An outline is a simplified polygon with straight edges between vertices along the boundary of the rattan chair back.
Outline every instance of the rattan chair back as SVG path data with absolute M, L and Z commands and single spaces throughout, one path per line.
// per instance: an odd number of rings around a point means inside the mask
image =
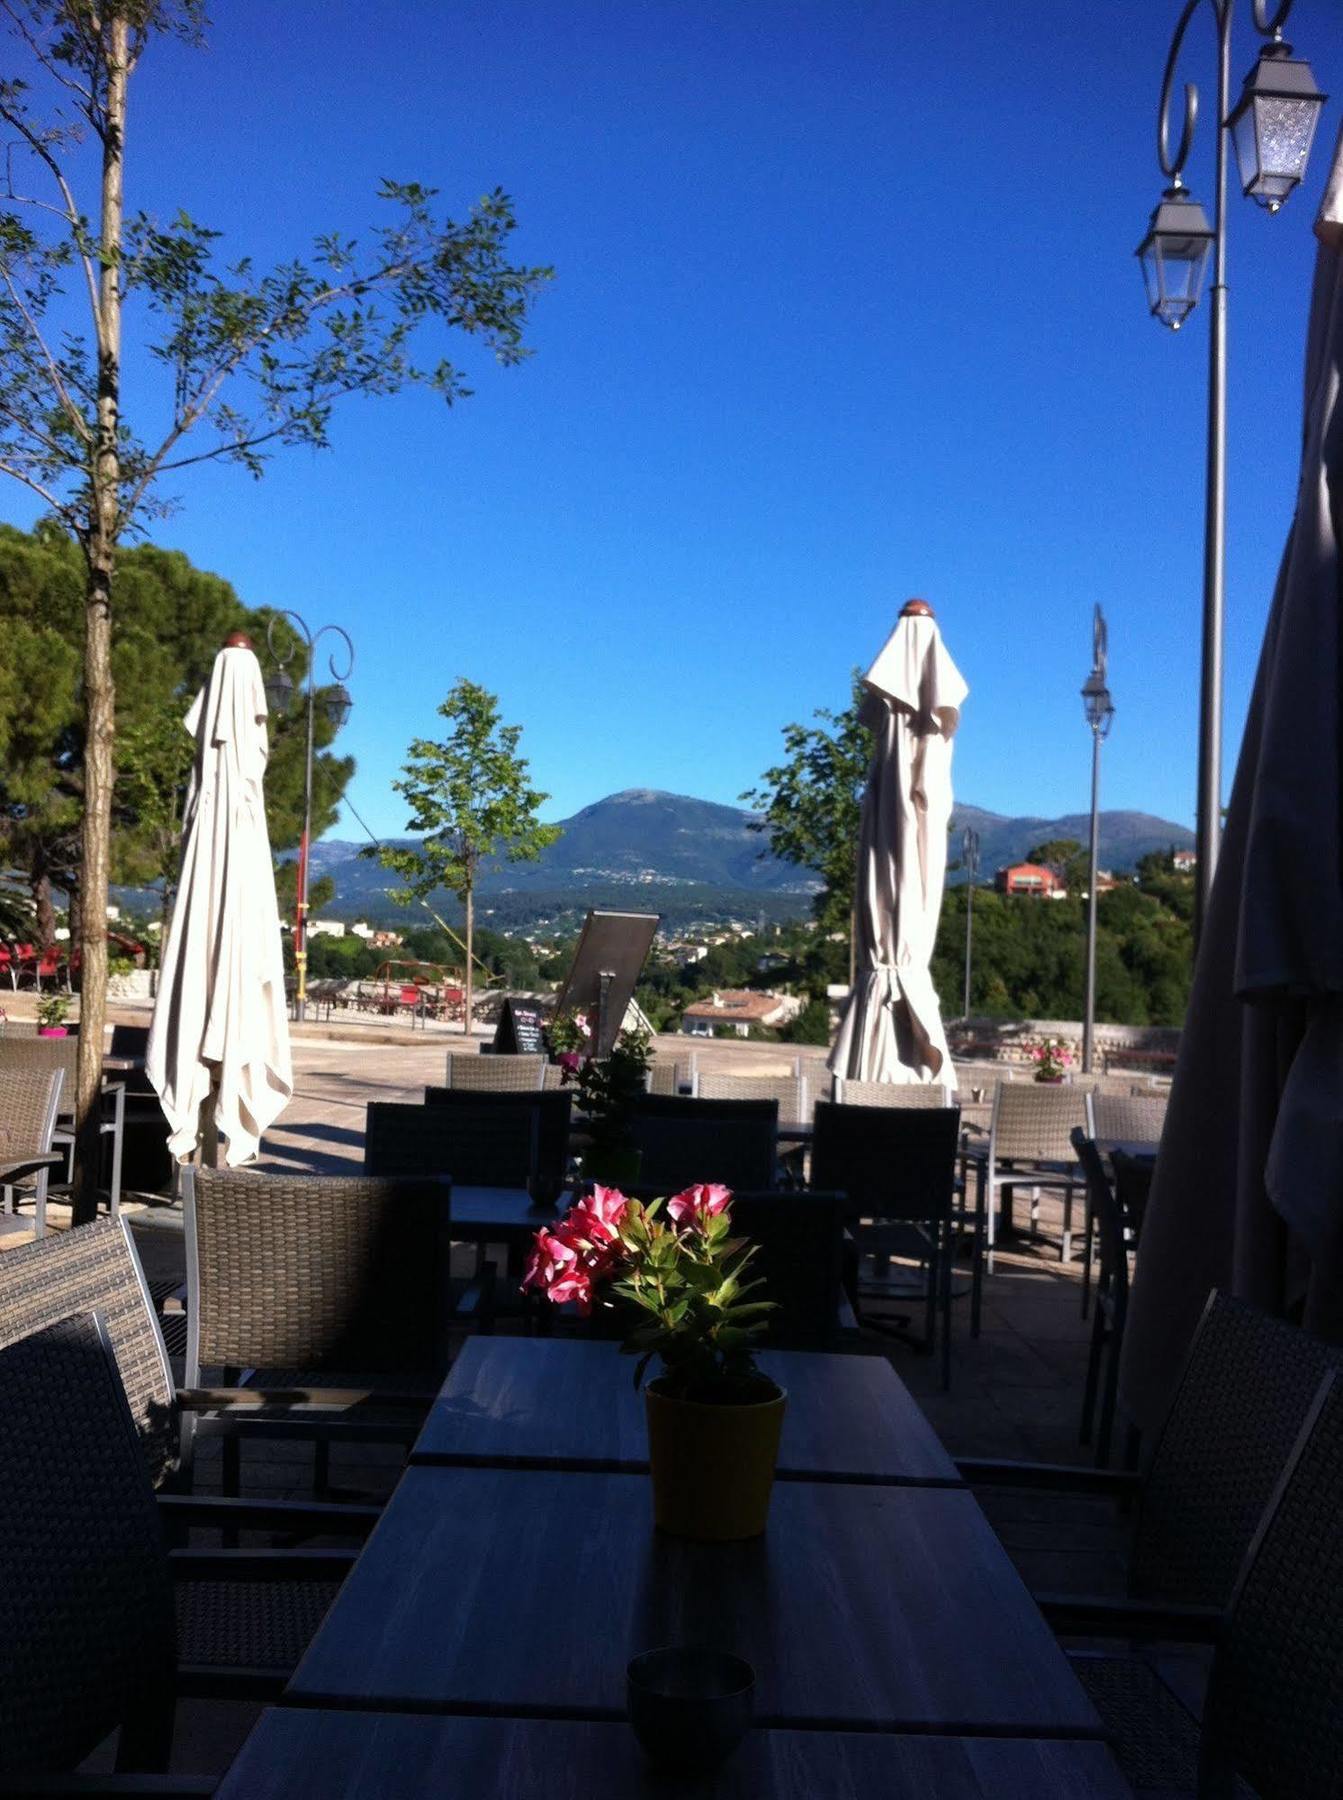
M 174 1669 L 173 1599 L 154 1495 L 121 1384 L 98 1318 L 82 1312 L 0 1349 L 0 1466 L 5 1472 L 5 1523 L 0 1535 L 0 1666 L 4 1667 L 0 1768 L 8 1792 L 17 1774 L 72 1770 L 114 1729 L 169 1707 Z
M 679 1093 L 681 1074 L 679 1065 L 671 1058 L 660 1057 L 654 1059 L 649 1069 L 647 1088 L 649 1093 L 664 1096 L 672 1096 Z
M 767 1190 L 775 1183 L 778 1107 L 776 1100 L 701 1100 L 697 1098 L 645 1095 L 636 1102 L 630 1118 L 631 1143 L 641 1156 L 640 1187 L 670 1194 L 700 1182 L 721 1183 L 740 1191 Z
M 201 1385 L 201 1370 L 263 1368 L 432 1376 L 446 1363 L 447 1281 L 450 1234 L 450 1186 L 432 1178 L 399 1180 L 376 1177 L 297 1176 L 187 1168 L 182 1171 L 188 1286 L 187 1387 Z
M 836 1338 L 843 1291 L 843 1196 L 834 1193 L 771 1191 L 760 1193 L 734 1192 L 731 1205 L 732 1233 L 748 1239 L 757 1247 L 745 1279 L 763 1279 L 764 1287 L 751 1298 L 773 1302 L 777 1310 L 767 1316 L 766 1341 L 787 1348 L 822 1348 Z
M 1235 1591 L 1209 1683 L 1204 1718 L 1202 1793 L 1209 1798 L 1244 1793 L 1234 1776 L 1250 1783 L 1260 1800 L 1336 1800 L 1343 1788 L 1343 1529 L 1343 1377 L 1326 1377 L 1309 1410 L 1276 1491 L 1255 1534 Z
M 45 1237 L 0 1254 L 0 1345 L 20 1340 L 74 1313 L 97 1311 L 103 1318 L 153 1482 L 158 1486 L 176 1467 L 178 1453 L 175 1393 L 170 1365 L 150 1295 L 126 1220 L 102 1218 L 91 1224 Z
M 62 1093 L 65 1112 L 73 1110 L 73 1097 L 76 1091 L 78 1038 L 74 1036 L 55 1038 L 11 1036 L 7 1030 L 0 1038 L 0 1082 L 13 1073 L 47 1074 L 53 1070 L 59 1070 L 63 1077 Z
M 1130 1571 L 1130 1587 L 1136 1597 L 1225 1607 L 1250 1540 L 1277 1483 L 1324 1375 L 1343 1364 L 1343 1347 L 1328 1345 L 1240 1300 L 1214 1292 L 1205 1309 L 1143 1486 Z
M 847 1215 L 928 1223 L 949 1218 L 953 1199 L 960 1130 L 960 1109 L 863 1107 L 823 1101 L 815 1108 L 810 1182 L 817 1189 L 844 1193 Z
M 834 1077 L 834 1100 L 838 1104 L 893 1108 L 941 1109 L 956 1103 L 949 1089 L 942 1084 L 862 1081 L 841 1077 Z
M 779 1121 L 791 1123 L 803 1122 L 809 1117 L 806 1079 L 799 1076 L 740 1076 L 710 1072 L 698 1074 L 695 1085 L 696 1097 L 706 1100 L 774 1100 L 777 1104 Z
M 1088 1135 L 1100 1143 L 1121 1143 L 1159 1146 L 1168 1104 L 1168 1096 L 1163 1094 L 1121 1095 L 1095 1091 L 1087 1097 L 1089 1120 Z
M 451 1089 L 493 1092 L 529 1092 L 542 1090 L 547 1057 L 539 1054 L 486 1055 L 449 1052 L 446 1059 L 445 1085 Z
M 1070 1134 L 1074 1128 L 1087 1126 L 1086 1091 L 1072 1084 L 1054 1085 L 1027 1081 L 997 1084 L 990 1130 L 991 1160 L 1073 1164 Z
M 50 1150 L 59 1110 L 64 1078 L 62 1068 L 49 1063 L 45 1066 L 0 1066 L 0 1163 L 13 1163 L 27 1158 L 46 1155 Z

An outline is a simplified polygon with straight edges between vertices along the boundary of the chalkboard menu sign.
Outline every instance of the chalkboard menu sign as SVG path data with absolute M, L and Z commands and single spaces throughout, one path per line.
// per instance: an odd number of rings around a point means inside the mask
M 544 1039 L 545 1011 L 538 1005 L 509 997 L 503 1001 L 492 1048 L 496 1054 L 545 1054 L 547 1047 Z

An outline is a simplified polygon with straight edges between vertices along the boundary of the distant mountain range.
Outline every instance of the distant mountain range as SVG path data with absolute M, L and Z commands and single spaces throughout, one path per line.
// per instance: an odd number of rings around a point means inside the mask
M 650 789 L 631 789 L 610 796 L 561 821 L 564 835 L 534 863 L 495 863 L 484 871 L 479 890 L 481 914 L 497 927 L 562 919 L 592 904 L 662 912 L 670 922 L 696 917 L 789 917 L 804 913 L 819 883 L 813 876 L 770 855 L 751 812 Z M 359 843 L 327 839 L 312 849 L 313 874 L 332 876 L 336 897 L 323 911 L 336 918 L 405 919 L 386 894 L 396 881 L 375 862 L 361 857 Z M 953 858 L 958 854 L 960 830 L 971 825 L 981 834 L 981 879 L 989 879 L 996 868 L 1020 859 L 1033 844 L 1057 838 L 1087 839 L 1088 815 L 1009 818 L 965 804 L 954 813 Z M 1146 814 L 1125 811 L 1101 813 L 1101 863 L 1116 871 L 1129 870 L 1147 852 L 1193 844 L 1188 829 Z M 448 896 L 434 896 L 435 907 L 457 909 Z

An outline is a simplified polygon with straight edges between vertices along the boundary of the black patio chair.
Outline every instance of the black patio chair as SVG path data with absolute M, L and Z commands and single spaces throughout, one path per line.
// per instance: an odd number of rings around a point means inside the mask
M 382 1175 L 441 1175 L 457 1186 L 529 1187 L 541 1170 L 542 1101 L 561 1102 L 559 1112 L 567 1116 L 568 1094 L 484 1094 L 471 1091 L 439 1090 L 423 1105 L 372 1101 L 367 1107 L 364 1164 L 367 1173 Z M 562 1175 L 562 1161 L 556 1174 L 557 1181 Z
M 768 1191 L 761 1193 L 734 1192 L 731 1204 L 733 1234 L 750 1239 L 756 1248 L 746 1279 L 761 1278 L 765 1284 L 759 1297 L 772 1301 L 778 1310 L 768 1315 L 765 1341 L 782 1348 L 832 1350 L 857 1341 L 858 1330 L 843 1288 L 844 1196 L 835 1193 Z
M 871 1107 L 821 1101 L 816 1105 L 811 1170 L 812 1186 L 845 1194 L 845 1211 L 856 1252 L 853 1293 L 859 1317 L 864 1324 L 882 1324 L 880 1319 L 864 1316 L 863 1299 L 921 1299 L 925 1315 L 924 1346 L 930 1354 L 937 1348 L 940 1322 L 941 1377 L 944 1388 L 950 1386 L 951 1276 L 958 1220 L 955 1205 L 960 1109 Z M 896 1256 L 922 1264 L 921 1293 L 892 1280 L 887 1272 Z M 978 1256 L 980 1234 L 975 1232 L 975 1252 Z
M 425 1086 L 425 1106 L 442 1111 L 444 1125 L 450 1119 L 454 1154 L 446 1170 L 458 1186 L 475 1185 L 521 1186 L 532 1179 L 557 1192 L 563 1187 L 567 1174 L 572 1113 L 572 1092 L 557 1089 L 522 1093 L 453 1087 Z M 516 1172 L 521 1167 L 524 1144 L 528 1162 L 519 1181 L 505 1180 L 492 1171 L 502 1166 Z M 514 1058 L 483 1059 L 509 1062 Z
M 0 1349 L 0 1463 L 5 1475 L 5 1529 L 0 1535 L 0 1656 L 5 1670 L 0 1748 L 0 1786 L 6 1791 L 66 1791 L 60 1782 L 45 1787 L 41 1779 L 75 1767 L 116 1729 L 118 1770 L 162 1770 L 170 1752 L 177 1694 L 255 1700 L 278 1696 L 354 1559 L 352 1550 L 219 1552 L 165 1548 L 164 1525 L 102 1319 L 82 1312 Z
M 698 1183 L 722 1183 L 737 1191 L 767 1190 L 776 1186 L 778 1100 L 702 1100 L 691 1097 L 646 1094 L 639 1098 L 630 1114 L 631 1145 L 641 1154 L 639 1189 L 669 1194 Z
M 1099 1238 L 1101 1259 L 1097 1278 L 1079 1440 L 1087 1445 L 1095 1435 L 1097 1464 L 1104 1467 L 1109 1461 L 1117 1401 L 1120 1357 L 1127 1318 L 1130 1286 L 1129 1259 L 1130 1240 L 1117 1194 L 1106 1171 L 1098 1145 L 1078 1127 L 1072 1132 L 1072 1144 L 1086 1179 L 1088 1216 Z

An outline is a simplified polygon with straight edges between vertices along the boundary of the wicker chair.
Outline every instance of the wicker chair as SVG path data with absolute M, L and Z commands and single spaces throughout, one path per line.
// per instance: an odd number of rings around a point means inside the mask
M 956 1104 L 954 1092 L 942 1084 L 862 1081 L 836 1076 L 834 1080 L 834 1099 L 836 1103 L 869 1107 L 942 1109 Z
M 61 1069 L 8 1069 L 0 1070 L 0 1185 L 7 1213 L 16 1210 L 19 1192 L 32 1192 L 35 1211 L 35 1236 L 45 1235 L 48 1180 L 52 1166 L 61 1160 L 52 1147 L 63 1081 Z
M 6 1471 L 6 1525 L 0 1536 L 0 1654 L 5 1670 L 4 1731 L 0 1733 L 0 1778 L 7 1791 L 22 1791 L 22 1778 L 71 1770 L 119 1726 L 118 1768 L 163 1769 L 171 1746 L 175 1691 L 256 1699 L 279 1693 L 354 1559 L 350 1551 L 305 1551 L 299 1557 L 271 1552 L 262 1579 L 255 1553 L 165 1552 L 163 1512 L 154 1495 L 102 1321 L 83 1312 L 0 1350 L 0 1464 Z
M 862 1318 L 862 1299 L 921 1298 L 925 1313 L 924 1346 L 931 1354 L 937 1346 L 941 1319 L 941 1371 L 944 1388 L 950 1383 L 951 1270 L 954 1253 L 956 1168 L 960 1134 L 958 1108 L 869 1108 L 824 1101 L 816 1106 L 811 1171 L 813 1187 L 842 1192 L 859 1261 L 853 1291 Z M 892 1284 L 889 1272 L 894 1257 L 913 1258 L 923 1265 L 922 1292 Z M 978 1265 L 980 1233 L 976 1230 L 974 1256 Z M 863 1263 L 870 1258 L 872 1272 L 864 1276 Z
M 694 1088 L 697 1066 L 697 1058 L 692 1056 L 687 1063 L 677 1059 L 662 1057 L 655 1058 L 650 1067 L 648 1079 L 648 1093 L 661 1096 L 679 1096 L 684 1088 Z
M 1063 1192 L 1064 1218 L 1060 1249 L 1061 1261 L 1072 1259 L 1072 1212 L 1075 1193 L 1084 1185 L 1072 1151 L 1070 1133 L 1076 1126 L 1086 1127 L 1086 1091 L 1072 1084 L 1056 1085 L 1033 1082 L 1000 1082 L 995 1091 L 988 1146 L 969 1150 L 968 1159 L 975 1164 L 987 1218 L 987 1269 L 993 1271 L 1000 1194 L 1007 1196 L 1009 1207 L 1018 1186 L 1032 1189 L 1032 1236 L 1037 1228 L 1039 1193 L 1042 1187 Z
M 630 1124 L 632 1144 L 641 1153 L 640 1188 L 668 1194 L 698 1182 L 721 1182 L 737 1191 L 767 1190 L 775 1184 L 778 1113 L 776 1100 L 716 1100 L 644 1095 L 633 1108 Z
M 1141 1095 L 1095 1092 L 1087 1095 L 1088 1135 L 1103 1146 L 1113 1143 L 1135 1144 L 1155 1148 L 1159 1146 L 1169 1100 L 1168 1094 L 1146 1093 Z
M 1158 1637 L 1180 1642 L 1200 1636 L 1229 1604 L 1240 1567 L 1325 1375 L 1343 1366 L 1343 1347 L 1328 1345 L 1238 1300 L 1215 1293 L 1210 1297 L 1186 1360 L 1175 1397 L 1145 1473 L 960 1459 L 961 1474 L 972 1484 L 1108 1494 L 1136 1508 L 1126 1599 L 1036 1595 L 1055 1631 L 1070 1637 L 1130 1640 Z M 1139 1657 L 1087 1654 L 1074 1662 L 1135 1785 L 1180 1788 L 1178 1780 L 1149 1779 L 1158 1764 L 1151 1740 L 1160 1719 L 1171 1726 L 1166 1755 L 1177 1756 L 1179 1727 L 1187 1732 L 1188 1718 Z
M 789 1124 L 805 1123 L 810 1117 L 808 1089 L 806 1079 L 798 1075 L 782 1076 L 737 1076 L 710 1072 L 698 1074 L 694 1082 L 694 1096 L 699 1099 L 732 1101 L 743 1100 L 774 1100 L 777 1104 L 779 1122 Z
M 1248 1555 L 1215 1656 L 1205 1707 L 1202 1752 L 1203 1792 L 1212 1800 L 1234 1793 L 1236 1776 L 1250 1782 L 1261 1800 L 1335 1800 L 1343 1788 L 1343 1578 L 1343 1379 L 1335 1373 L 1324 1382 Z
M 178 1428 L 174 1381 L 144 1275 L 125 1219 L 102 1218 L 93 1223 L 14 1248 L 0 1257 L 0 1345 L 16 1342 L 74 1313 L 96 1311 L 102 1316 L 154 1486 L 171 1483 L 178 1465 Z
M 193 1430 L 183 1431 L 183 1458 L 189 1464 L 194 1432 L 225 1433 L 225 1489 L 237 1492 L 239 1444 L 233 1413 L 252 1399 L 274 1405 L 329 1409 L 334 1429 L 311 1426 L 317 1448 L 316 1489 L 325 1491 L 327 1444 L 348 1436 L 408 1443 L 437 1391 L 449 1359 L 449 1332 L 455 1316 L 449 1283 L 450 1185 L 442 1180 L 295 1176 L 184 1168 L 183 1187 L 188 1293 L 188 1333 L 184 1386 L 191 1394 Z M 479 1299 L 473 1289 L 462 1302 L 468 1314 Z M 283 1419 L 267 1435 L 291 1435 Z M 221 1415 L 209 1405 L 216 1396 L 227 1408 Z M 218 1385 L 205 1386 L 205 1372 L 218 1376 Z
M 538 1181 L 550 1191 L 560 1191 L 567 1173 L 574 1089 L 543 1090 L 537 1095 L 464 1091 L 430 1086 L 425 1088 L 425 1106 L 440 1113 L 440 1129 L 451 1131 L 450 1171 L 456 1185 L 519 1186 Z M 441 1155 L 441 1137 L 421 1135 L 421 1141 L 432 1147 L 431 1155 Z M 423 1173 L 437 1172 L 427 1167 L 418 1167 L 406 1172 Z
M 487 1055 L 448 1052 L 446 1060 L 445 1086 L 451 1089 L 493 1092 L 529 1092 L 542 1090 L 547 1058 L 541 1054 Z
M 77 1091 L 78 1036 L 72 1035 L 63 1038 L 11 1037 L 6 1033 L 0 1040 L 0 1077 L 8 1070 L 46 1072 L 57 1067 L 63 1074 L 62 1099 L 52 1143 L 65 1149 L 73 1164 L 74 1132 L 74 1098 Z M 102 1135 L 110 1139 L 109 1209 L 114 1217 L 120 1211 L 126 1099 L 125 1082 L 105 1079 L 102 1092 L 103 1116 L 100 1127 Z

